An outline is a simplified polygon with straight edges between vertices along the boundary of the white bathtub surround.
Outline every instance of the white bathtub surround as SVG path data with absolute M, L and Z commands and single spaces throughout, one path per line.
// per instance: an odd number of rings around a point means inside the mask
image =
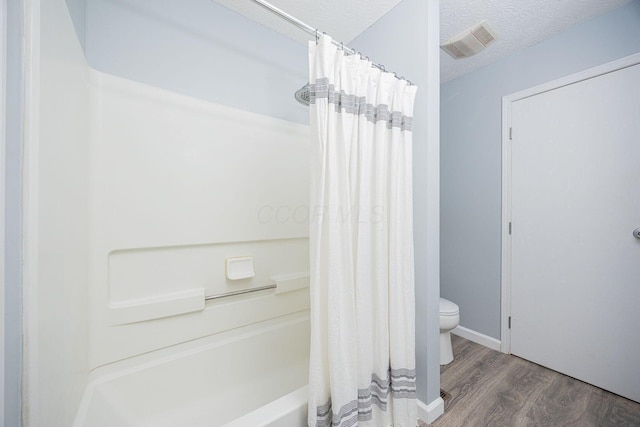
M 166 427 L 187 426 L 191 427 L 230 426 L 261 426 L 298 427 L 304 424 L 306 417 L 306 391 L 302 400 L 296 398 L 306 386 L 308 371 L 309 333 L 309 311 L 303 311 L 257 323 L 124 360 L 97 369 L 92 372 L 74 423 L 74 427 Z M 259 422 L 243 422 L 256 419 L 257 414 L 263 418 Z
M 63 175 L 65 185 L 60 184 L 59 165 L 70 167 L 52 139 L 45 178 L 39 185 L 65 187 L 86 177 L 88 237 L 80 240 L 89 246 L 77 248 L 88 261 L 73 263 L 88 268 L 77 283 L 87 288 L 88 342 L 80 342 L 61 353 L 57 332 L 40 335 L 41 363 L 34 359 L 29 388 L 41 404 L 30 398 L 30 413 L 38 412 L 53 425 L 71 425 L 75 415 L 77 427 L 122 426 L 220 426 L 306 385 L 308 377 L 309 332 L 308 319 L 309 297 L 304 278 L 308 268 L 308 179 L 309 127 L 197 99 L 85 68 L 87 79 L 79 82 L 79 97 L 85 95 L 88 132 L 77 139 L 55 137 L 57 114 L 46 119 L 46 135 L 74 144 L 71 149 L 85 165 L 81 171 Z M 228 280 L 225 259 L 249 256 L 253 259 L 255 276 Z M 90 380 L 70 378 L 63 381 L 66 390 L 77 386 L 77 397 L 47 391 L 61 389 L 56 369 L 44 369 L 60 365 L 67 373 L 86 368 Z M 279 288 L 205 301 L 205 297 L 258 288 L 281 284 Z M 67 67 L 57 67 L 46 80 L 51 87 L 69 72 Z M 38 327 L 54 331 L 51 321 L 59 315 L 42 317 Z M 47 206 L 57 206 L 58 192 L 47 191 Z M 43 288 L 48 299 L 60 300 L 55 286 Z M 56 248 L 64 239 L 57 234 L 46 245 Z M 47 105 L 55 105 L 58 94 L 57 90 L 46 98 Z M 288 318 L 306 314 L 306 320 L 284 324 Z M 80 286 L 61 296 L 83 296 Z M 60 229 L 57 221 L 47 222 L 47 231 Z M 62 323 L 82 328 L 86 320 Z M 75 114 L 62 121 L 71 123 L 82 115 Z M 79 203 L 77 194 L 69 189 L 69 196 Z M 66 219 L 68 206 L 58 212 Z
M 417 423 L 415 376 L 415 343 L 412 193 L 412 117 L 416 87 L 372 67 L 370 62 L 357 56 L 346 56 L 323 35 L 318 44 L 310 43 L 311 123 L 312 144 L 311 187 L 311 226 L 310 230 L 312 325 L 309 394 L 309 426 L 340 426 L 353 425 L 414 427 Z
M 308 271 L 308 195 L 309 127 L 205 101 L 89 69 L 91 166 L 89 170 L 90 230 L 89 270 L 91 337 L 89 345 L 89 364 L 92 369 L 130 357 L 302 310 L 309 309 L 307 291 L 301 289 L 276 295 L 274 289 L 204 302 L 204 297 L 274 285 L 273 276 Z M 253 272 L 232 272 L 233 281 L 227 278 L 226 259 L 252 257 Z

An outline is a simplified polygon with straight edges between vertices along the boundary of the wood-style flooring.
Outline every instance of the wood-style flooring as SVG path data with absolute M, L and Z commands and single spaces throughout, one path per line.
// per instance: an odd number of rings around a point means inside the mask
M 441 368 L 441 387 L 452 396 L 445 401 L 445 413 L 430 426 L 436 427 L 481 426 L 571 426 L 579 427 L 596 426 L 640 426 L 640 404 L 512 355 L 503 354 L 459 337 L 451 336 L 455 358 L 453 362 Z

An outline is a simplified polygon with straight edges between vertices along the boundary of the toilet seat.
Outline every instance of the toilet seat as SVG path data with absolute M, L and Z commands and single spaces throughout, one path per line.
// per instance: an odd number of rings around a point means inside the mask
M 440 316 L 454 316 L 459 315 L 459 307 L 454 303 L 446 299 L 442 298 L 440 298 L 440 302 L 439 311 Z

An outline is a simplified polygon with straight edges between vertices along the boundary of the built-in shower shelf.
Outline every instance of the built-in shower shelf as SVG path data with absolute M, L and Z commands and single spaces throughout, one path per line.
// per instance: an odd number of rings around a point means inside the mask
M 301 289 L 308 288 L 310 279 L 309 272 L 300 272 L 296 273 L 286 274 L 274 276 L 270 277 L 276 284 L 276 294 L 290 292 Z
M 204 288 L 198 288 L 189 290 L 164 294 L 157 296 L 114 303 L 109 304 L 110 325 L 120 325 L 172 316 L 196 311 L 203 310 L 205 306 L 205 292 Z

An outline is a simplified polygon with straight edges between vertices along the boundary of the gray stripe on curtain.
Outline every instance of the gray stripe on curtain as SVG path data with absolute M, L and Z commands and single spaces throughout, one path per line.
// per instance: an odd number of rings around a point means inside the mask
M 367 421 L 372 419 L 372 406 L 376 405 L 383 411 L 387 411 L 387 404 L 390 391 L 392 399 L 416 399 L 415 370 L 405 369 L 391 369 L 384 379 L 375 374 L 371 374 L 371 382 L 368 388 L 358 389 L 358 398 L 341 407 L 337 412 L 333 412 L 331 398 L 324 404 L 317 407 L 317 420 L 316 427 L 348 427 L 353 425 L 358 421 Z
M 369 122 L 376 123 L 379 121 L 385 121 L 387 129 L 398 128 L 402 131 L 412 131 L 412 126 L 413 118 L 402 114 L 401 112 L 392 112 L 387 105 L 383 104 L 376 106 L 366 102 L 366 97 L 360 97 L 348 94 L 343 91 L 337 91 L 334 85 L 329 84 L 329 78 L 322 78 L 317 80 L 315 84 L 310 84 L 310 103 L 315 104 L 318 99 L 328 99 L 329 104 L 334 105 L 336 112 L 344 111 L 347 113 L 357 115 L 364 115 Z

